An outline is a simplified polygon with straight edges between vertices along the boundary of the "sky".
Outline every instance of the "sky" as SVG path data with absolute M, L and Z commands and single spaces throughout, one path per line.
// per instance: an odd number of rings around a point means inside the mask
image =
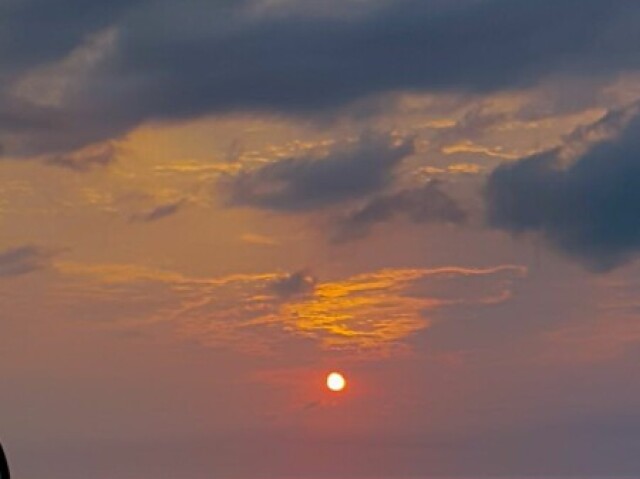
M 16 477 L 27 479 L 379 479 L 445 477 L 638 477 L 640 473 L 640 263 L 640 3 L 630 0 L 115 0 L 0 0 L 0 436 Z M 330 371 L 342 371 L 348 386 L 340 393 L 328 391 L 324 380 Z

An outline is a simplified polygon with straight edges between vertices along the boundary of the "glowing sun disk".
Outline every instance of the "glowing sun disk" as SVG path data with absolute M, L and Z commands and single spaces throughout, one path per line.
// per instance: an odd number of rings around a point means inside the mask
M 339 392 L 345 389 L 346 381 L 343 375 L 337 372 L 331 372 L 326 379 L 326 384 L 329 390 L 336 392 Z

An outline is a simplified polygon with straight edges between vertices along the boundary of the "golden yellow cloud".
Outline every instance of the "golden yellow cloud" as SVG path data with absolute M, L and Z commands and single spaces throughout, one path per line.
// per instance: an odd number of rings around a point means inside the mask
M 322 350 L 337 350 L 353 354 L 375 355 L 388 354 L 407 348 L 406 341 L 411 335 L 430 326 L 430 314 L 446 306 L 466 303 L 478 306 L 508 300 L 509 294 L 505 287 L 505 275 L 508 282 L 526 273 L 524 268 L 510 265 L 481 269 L 450 267 L 431 269 L 388 269 L 357 275 L 341 280 L 318 282 L 306 273 L 287 274 L 281 273 L 243 274 L 212 278 L 191 278 L 180 274 L 132 265 L 84 265 L 72 263 L 57 263 L 56 269 L 66 277 L 85 278 L 74 283 L 79 299 L 84 291 L 93 292 L 89 296 L 102 301 L 117 301 L 120 305 L 134 302 L 143 313 L 112 319 L 124 319 L 124 326 L 142 328 L 160 324 L 169 324 L 182 335 L 216 347 L 230 347 L 246 351 L 264 353 L 274 350 L 275 346 L 288 337 L 300 337 L 314 340 Z M 480 292 L 472 295 L 461 291 L 456 298 L 456 285 L 452 281 L 474 277 L 487 278 L 490 284 L 478 285 Z M 435 285 L 433 281 L 451 283 L 452 291 L 445 297 Z M 148 308 L 140 308 L 140 302 L 148 301 L 157 306 L 149 313 Z

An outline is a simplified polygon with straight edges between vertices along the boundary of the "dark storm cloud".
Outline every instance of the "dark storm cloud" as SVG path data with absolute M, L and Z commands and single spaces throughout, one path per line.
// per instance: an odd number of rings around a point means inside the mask
M 455 2 L 405 0 L 365 6 L 357 14 L 327 15 L 292 13 L 249 15 L 243 7 L 250 2 L 228 2 L 222 8 L 218 3 L 193 0 L 183 2 L 120 0 L 113 2 L 66 0 L 59 2 L 13 0 L 3 4 L 0 78 L 11 78 L 14 72 L 62 57 L 89 35 L 111 26 L 118 35 L 113 51 L 85 78 L 68 93 L 59 109 L 67 122 L 35 141 L 24 141 L 17 153 L 28 154 L 64 151 L 122 134 L 147 120 L 191 118 L 203 114 L 242 110 L 313 114 L 377 94 L 396 91 L 452 91 L 481 92 L 531 85 L 554 74 L 609 75 L 638 66 L 637 46 L 640 42 L 640 3 L 626 0 L 462 0 Z
M 227 192 L 228 202 L 231 206 L 250 206 L 283 211 L 303 211 L 322 207 L 373 193 L 390 184 L 395 177 L 395 170 L 402 161 L 414 152 L 413 139 L 395 140 L 387 135 L 366 133 L 355 144 L 337 146 L 325 155 L 319 157 L 311 155 L 280 160 L 252 170 L 243 171 L 222 181 L 221 186 Z
M 135 78 L 143 89 L 134 88 L 130 93 L 143 93 L 145 104 L 138 104 L 153 116 L 188 116 L 214 111 L 241 109 L 261 109 L 296 112 L 326 109 L 372 94 L 397 90 L 458 90 L 483 91 L 528 85 L 553 72 L 587 73 L 615 67 L 637 66 L 640 61 L 632 42 L 640 40 L 637 22 L 626 20 L 640 20 L 640 5 L 626 0 L 539 0 L 535 2 L 519 0 L 462 1 L 448 7 L 440 1 L 395 1 L 366 15 L 345 18 L 290 16 L 270 17 L 264 20 L 218 19 L 204 24 L 193 17 L 197 10 L 183 16 L 184 25 L 176 25 L 174 20 L 153 15 L 155 22 L 149 28 L 147 16 L 125 25 L 119 55 L 112 66 L 120 93 L 129 94 L 125 81 Z M 111 97 L 108 87 L 103 93 L 105 98 Z M 188 32 L 188 24 L 195 25 L 194 31 Z
M 356 239 L 366 236 L 374 225 L 390 221 L 397 217 L 405 217 L 415 223 L 448 223 L 457 224 L 465 221 L 467 215 L 454 199 L 443 191 L 439 182 L 433 181 L 420 187 L 375 197 L 366 202 L 364 206 L 350 213 L 347 217 L 340 221 L 337 232 L 334 238 L 338 242 Z
M 65 55 L 83 41 L 85 37 L 114 23 L 125 11 L 145 2 L 145 0 L 58 0 L 54 2 L 47 0 L 3 0 L 0 6 L 0 82 L 3 76 L 16 73 L 28 68 L 56 60 Z
M 71 85 L 64 93 L 61 104 L 49 105 L 25 96 L 20 90 L 24 79 L 44 68 L 54 70 L 45 72 L 38 90 L 44 94 L 48 88 L 56 88 L 57 76 L 56 66 L 107 30 L 124 31 L 123 21 L 128 17 L 151 18 L 168 0 L 62 0 L 53 2 L 48 0 L 5 0 L 0 3 L 0 156 L 23 157 L 37 156 L 50 164 L 68 167 L 64 154 L 87 145 L 118 137 L 147 118 L 139 117 L 134 121 L 128 112 L 128 107 L 122 104 L 118 108 L 118 113 L 111 118 L 98 97 L 110 67 L 101 63 L 89 74 L 65 71 L 62 75 Z M 223 10 L 231 10 L 231 3 L 239 7 L 244 1 L 222 0 L 218 2 L 208 2 L 211 15 L 218 14 Z M 186 9 L 201 2 L 196 0 L 181 2 L 181 6 Z M 85 60 L 99 52 L 84 52 Z M 74 163 L 72 169 L 86 169 L 85 166 Z M 88 96 L 80 98 L 78 94 L 81 90 Z M 121 102 L 123 97 L 114 101 Z
M 0 278 L 19 276 L 45 268 L 48 264 L 51 257 L 51 253 L 34 246 L 28 245 L 9 249 L 0 252 Z
M 640 116 L 636 116 L 622 131 L 618 137 L 611 138 L 611 130 L 622 125 L 625 114 L 619 112 L 611 114 L 592 128 L 581 130 L 568 139 L 568 146 L 535 155 L 512 164 L 501 165 L 492 173 L 487 186 L 487 197 L 490 223 L 494 226 L 514 233 L 539 232 L 561 251 L 580 260 L 593 270 L 605 271 L 620 265 L 634 257 L 640 250 Z M 585 147 L 567 166 L 567 150 L 575 149 L 576 136 L 584 140 L 593 137 L 604 140 Z
M 14 133 L 34 133 L 38 131 L 53 128 L 60 119 L 56 117 L 56 112 L 54 109 L 32 104 L 24 100 L 7 96 L 0 96 L 0 131 L 4 130 Z

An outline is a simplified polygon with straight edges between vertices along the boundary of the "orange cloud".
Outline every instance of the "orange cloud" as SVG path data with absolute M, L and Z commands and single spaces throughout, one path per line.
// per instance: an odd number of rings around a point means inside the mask
M 279 285 L 290 283 L 301 274 L 270 273 L 249 275 L 245 274 L 213 278 L 192 278 L 176 273 L 149 269 L 132 265 L 82 265 L 70 263 L 58 263 L 57 270 L 66 276 L 82 276 L 91 280 L 75 282 L 77 288 L 93 291 L 93 298 L 103 301 L 113 300 L 121 303 L 150 300 L 156 307 L 149 313 L 122 317 L 125 327 L 150 327 L 161 324 L 170 324 L 182 335 L 214 347 L 224 346 L 250 352 L 265 353 L 272 352 L 277 344 L 289 337 L 312 339 L 322 350 L 342 351 L 351 354 L 380 356 L 407 349 L 406 340 L 413 334 L 429 327 L 432 322 L 430 314 L 447 306 L 466 303 L 478 306 L 507 300 L 509 296 L 504 283 L 504 275 L 511 279 L 525 275 L 525 268 L 510 265 L 481 269 L 450 267 L 431 269 L 387 269 L 358 275 L 335 281 L 319 282 L 308 273 L 304 274 L 306 288 L 297 288 L 296 294 L 285 294 Z M 449 294 L 442 294 L 442 286 L 433 282 L 444 283 L 475 277 L 490 279 L 489 284 L 479 285 L 474 295 L 459 289 L 452 282 Z

